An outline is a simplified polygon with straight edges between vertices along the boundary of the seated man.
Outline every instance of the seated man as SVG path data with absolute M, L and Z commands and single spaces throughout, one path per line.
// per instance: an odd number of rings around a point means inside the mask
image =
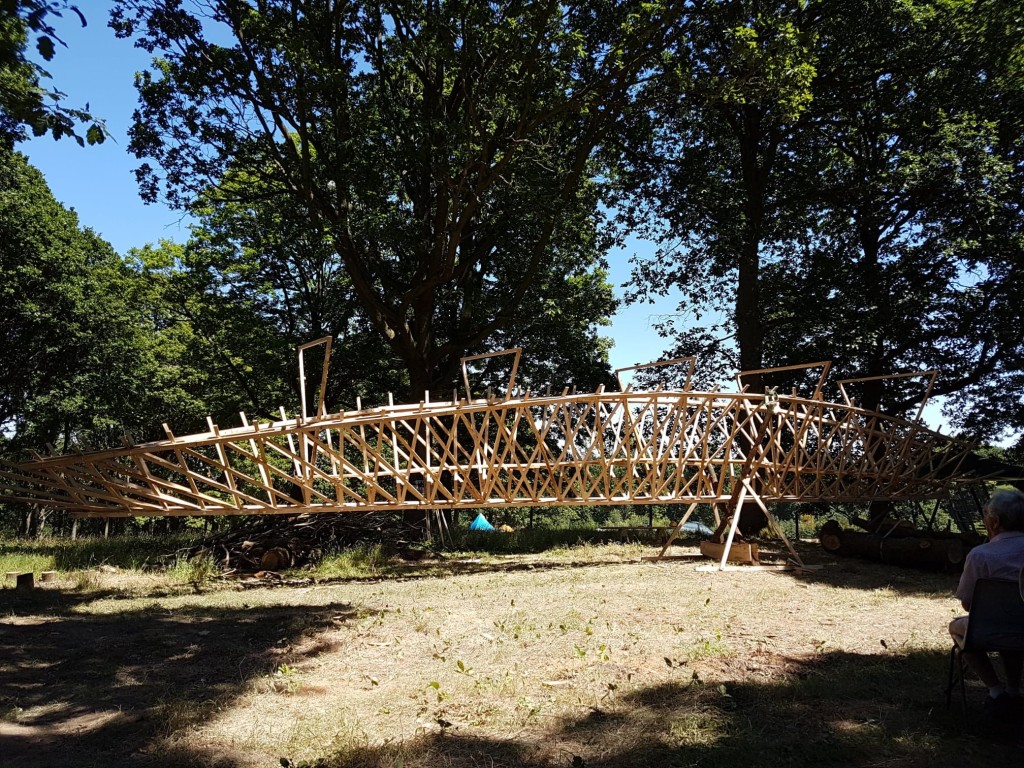
M 983 521 L 989 536 L 989 541 L 972 549 L 966 559 L 962 576 L 955 594 L 969 613 L 976 581 L 980 578 L 1001 579 L 1017 582 L 1024 563 L 1024 494 L 1016 490 L 995 492 L 983 510 Z M 1024 656 L 1018 653 L 1001 653 L 1007 677 L 1005 688 L 986 653 L 972 652 L 963 654 L 964 660 L 990 690 L 986 706 L 999 708 L 1013 702 L 1013 697 L 1019 697 Z M 969 616 L 955 618 L 949 625 L 950 634 L 961 643 L 966 634 Z

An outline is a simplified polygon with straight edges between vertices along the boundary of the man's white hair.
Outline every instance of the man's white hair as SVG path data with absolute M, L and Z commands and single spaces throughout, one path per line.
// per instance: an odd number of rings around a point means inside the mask
M 998 520 L 1001 529 L 1008 531 L 1024 531 L 1024 493 L 1018 490 L 998 490 L 990 499 L 985 508 L 986 516 Z

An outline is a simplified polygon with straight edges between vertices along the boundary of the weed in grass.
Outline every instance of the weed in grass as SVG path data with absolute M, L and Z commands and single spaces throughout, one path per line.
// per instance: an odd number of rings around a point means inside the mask
M 519 680 L 506 670 L 501 677 L 496 677 L 489 675 L 476 679 L 474 683 L 474 688 L 492 691 L 504 699 L 516 694 L 520 687 Z
M 695 709 L 672 721 L 669 727 L 669 737 L 676 746 L 690 746 L 711 747 L 727 735 L 729 722 L 722 712 L 712 709 Z
M 207 554 L 185 559 L 183 558 L 177 560 L 168 573 L 171 579 L 179 583 L 188 584 L 197 587 L 207 583 L 220 575 L 220 569 L 211 555 Z
M 714 637 L 701 637 L 696 644 L 691 647 L 687 650 L 687 659 L 692 662 L 704 659 L 719 657 L 728 655 L 729 649 L 727 645 L 723 642 L 721 632 L 716 632 Z
M 279 693 L 295 694 L 301 688 L 302 684 L 298 669 L 287 664 L 281 664 L 276 668 L 271 677 L 271 689 Z
M 90 592 L 98 590 L 101 584 L 100 576 L 96 571 L 90 570 L 76 571 L 72 575 L 72 579 L 73 589 L 80 592 Z
M 434 619 L 426 614 L 432 613 L 434 609 L 428 606 L 422 610 L 414 608 L 412 612 L 414 620 L 414 630 L 421 633 L 430 633 L 430 631 L 435 629 L 439 632 L 439 628 L 435 628 L 433 623 Z
M 358 625 L 358 627 L 361 632 L 365 632 L 373 628 L 383 625 L 385 618 L 384 611 L 376 611 L 364 616 Z
M 437 681 L 431 681 L 426 688 L 430 689 L 428 692 L 436 696 L 437 703 L 442 703 L 450 698 L 450 695 L 441 689 L 441 684 Z
M 432 653 L 432 658 L 439 661 L 444 662 L 447 660 L 447 655 L 451 647 L 451 642 L 447 640 L 443 640 L 440 646 L 433 646 Z
M 307 716 L 293 720 L 284 743 L 284 750 L 291 755 L 311 757 L 322 750 L 321 745 L 327 742 L 327 751 L 331 753 L 342 753 L 355 749 L 366 750 L 370 749 L 370 739 L 364 728 L 358 723 L 344 716 L 335 722 L 327 716 L 315 717 Z
M 325 556 L 313 569 L 312 575 L 316 578 L 347 578 L 356 579 L 377 577 L 386 571 L 390 561 L 380 544 L 375 544 L 371 546 L 358 546 Z
M 871 598 L 871 606 L 890 605 L 899 598 L 899 594 L 890 585 L 872 590 L 870 594 Z

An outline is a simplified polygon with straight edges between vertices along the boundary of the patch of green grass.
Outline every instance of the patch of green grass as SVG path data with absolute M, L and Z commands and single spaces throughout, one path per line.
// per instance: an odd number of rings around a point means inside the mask
M 52 554 L 43 552 L 21 551 L 8 552 L 3 544 L 0 544 L 0 573 L 17 572 L 32 572 L 36 573 L 55 569 L 55 560 Z
M 536 528 L 532 529 L 522 529 L 509 533 L 497 531 L 490 532 L 472 531 L 453 532 L 453 548 L 462 551 L 508 554 L 531 554 L 608 541 L 608 534 L 594 529 L 557 529 Z
M 221 570 L 211 555 L 206 554 L 188 558 L 179 558 L 168 571 L 168 575 L 172 580 L 197 586 L 208 582 L 220 575 Z
M 387 570 L 390 563 L 389 558 L 379 543 L 371 546 L 358 546 L 335 553 L 327 555 L 312 568 L 312 576 L 319 578 L 367 578 L 379 576 Z
M 55 570 L 67 572 L 81 570 L 106 565 L 128 570 L 144 570 L 162 566 L 175 551 L 191 545 L 195 540 L 194 536 L 161 537 L 144 535 L 132 535 L 107 538 L 91 537 L 74 540 L 47 538 L 35 540 L 21 539 L 0 539 L 0 571 L 4 572 L 17 570 L 26 571 Z
M 668 723 L 668 734 L 670 742 L 676 746 L 699 747 L 711 747 L 727 735 L 730 725 L 730 718 L 716 708 L 695 706 L 692 709 L 681 711 Z
M 703 659 L 727 656 L 730 652 L 728 647 L 723 641 L 721 633 L 717 631 L 713 637 L 701 637 L 694 645 L 687 649 L 687 657 L 690 662 Z

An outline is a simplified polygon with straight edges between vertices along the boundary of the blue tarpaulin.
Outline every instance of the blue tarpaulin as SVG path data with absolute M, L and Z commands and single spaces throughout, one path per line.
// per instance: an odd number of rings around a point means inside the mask
M 470 525 L 468 529 L 475 531 L 494 531 L 495 529 L 484 516 L 481 511 Z

